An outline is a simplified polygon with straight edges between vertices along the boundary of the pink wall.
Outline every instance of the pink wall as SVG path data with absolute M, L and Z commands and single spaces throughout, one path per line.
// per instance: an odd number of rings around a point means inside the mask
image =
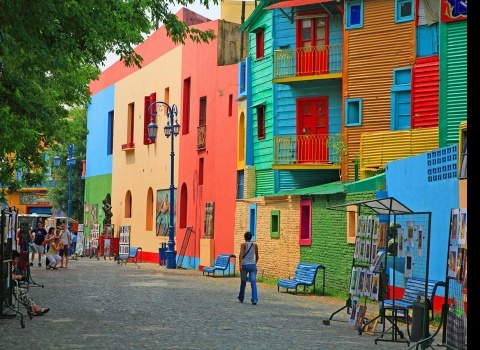
M 182 67 L 182 80 L 190 77 L 191 81 L 190 123 L 189 134 L 184 135 L 180 133 L 180 153 L 178 180 L 177 215 L 177 251 L 181 250 L 185 229 L 179 227 L 180 210 L 183 210 L 180 203 L 182 184 L 185 183 L 188 190 L 186 227 L 192 226 L 195 233 L 191 238 L 185 255 L 198 258 L 200 254 L 199 250 L 200 240 L 204 235 L 204 214 L 206 202 L 215 202 L 214 225 L 215 256 L 221 253 L 235 253 L 233 244 L 234 240 L 236 193 L 236 161 L 235 157 L 237 146 L 237 103 L 235 99 L 237 92 L 237 64 L 217 67 L 217 50 L 218 44 L 216 40 L 209 45 L 188 43 L 184 48 Z M 199 124 L 199 98 L 207 96 L 206 141 L 206 149 L 197 151 L 197 128 Z M 217 34 L 220 21 L 213 21 L 196 26 L 203 30 L 211 27 Z M 199 160 L 202 156 L 204 160 L 203 186 L 198 185 L 199 176 Z M 229 116 L 229 95 L 233 96 L 232 115 Z M 183 101 L 177 101 L 181 109 L 179 123 L 182 123 L 183 107 Z M 182 90 L 182 99 L 186 92 Z

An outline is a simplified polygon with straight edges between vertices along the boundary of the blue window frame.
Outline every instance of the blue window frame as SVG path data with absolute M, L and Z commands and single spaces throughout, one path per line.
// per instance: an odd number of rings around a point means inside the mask
M 348 126 L 357 126 L 361 125 L 362 119 L 362 100 L 358 98 L 354 98 L 356 99 L 346 99 L 345 104 L 345 125 Z
M 346 29 L 350 29 L 361 28 L 363 27 L 363 0 L 357 0 L 353 1 L 346 2 Z
M 408 130 L 411 126 L 411 68 L 394 69 L 393 76 L 393 86 L 391 90 L 391 130 Z
M 108 117 L 107 136 L 107 155 L 112 155 L 113 151 L 113 138 L 114 118 L 114 111 L 110 111 L 109 113 L 108 111 Z
M 414 13 L 413 0 L 395 0 L 395 22 L 398 23 L 408 21 L 410 21 L 414 19 Z
M 256 225 L 257 209 L 257 205 L 255 204 L 250 204 L 249 211 L 249 230 L 252 234 L 252 238 L 251 241 L 256 241 Z

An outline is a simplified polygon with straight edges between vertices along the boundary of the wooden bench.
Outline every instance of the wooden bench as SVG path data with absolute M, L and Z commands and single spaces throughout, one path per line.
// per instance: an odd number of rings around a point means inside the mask
M 281 287 L 285 288 L 288 293 L 288 289 L 295 289 L 296 294 L 299 286 L 303 286 L 303 290 L 305 291 L 307 286 L 313 286 L 313 292 L 315 292 L 315 283 L 318 270 L 321 269 L 323 270 L 323 280 L 322 295 L 324 295 L 325 283 L 325 266 L 318 264 L 304 263 L 300 262 L 297 266 L 294 275 L 292 279 L 280 279 L 277 283 L 277 290 L 279 291 Z
M 211 273 L 213 277 L 214 276 L 216 271 L 221 271 L 224 276 L 225 272 L 230 270 L 230 265 L 232 257 L 233 259 L 233 276 L 235 276 L 235 266 L 236 256 L 232 254 L 219 254 L 215 260 L 214 265 L 215 266 L 210 266 L 204 267 L 202 271 L 204 276 L 206 272 L 208 277 Z
M 406 283 L 404 293 L 402 299 L 391 299 L 385 300 L 379 305 L 380 309 L 389 310 L 397 314 L 398 312 L 402 313 L 406 318 L 409 310 L 413 308 L 413 303 L 418 300 L 419 297 L 425 297 L 425 288 L 427 288 L 427 299 L 429 304 L 428 307 L 431 312 L 432 320 L 434 316 L 433 303 L 438 285 L 439 286 L 445 286 L 445 282 L 433 280 L 426 281 L 425 279 L 416 277 L 409 277 Z
M 138 261 L 138 253 L 143 251 L 141 247 L 130 247 L 129 250 L 129 254 L 119 254 L 118 259 L 120 265 L 125 264 L 130 261 L 134 262 L 136 265 Z

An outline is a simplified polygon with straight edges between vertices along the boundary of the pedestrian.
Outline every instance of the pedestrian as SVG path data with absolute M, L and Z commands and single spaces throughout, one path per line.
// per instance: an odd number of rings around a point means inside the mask
M 60 249 L 61 263 L 60 269 L 61 268 L 68 268 L 69 257 L 68 253 L 68 249 L 70 245 L 71 241 L 71 234 L 67 227 L 65 222 L 64 221 L 61 225 L 60 241 L 63 245 L 63 248 Z
M 12 250 L 12 279 L 14 283 L 14 292 L 16 297 L 26 308 L 28 313 L 34 316 L 38 316 L 46 314 L 50 309 L 41 307 L 35 303 L 28 293 L 27 283 L 21 283 L 25 281 L 25 276 L 20 274 L 16 274 L 17 266 L 20 257 L 20 253 L 16 250 Z
M 54 232 L 55 228 L 53 226 L 49 228 L 48 235 L 46 239 L 48 246 L 46 253 L 47 259 L 47 264 L 46 269 L 57 269 L 57 264 L 61 262 L 61 258 L 59 254 L 60 248 L 61 250 L 61 245 L 59 237 Z M 58 234 L 61 230 L 56 230 Z
M 78 235 L 77 231 L 73 229 L 72 231 L 71 240 L 71 246 L 73 259 L 76 259 L 77 255 L 76 252 L 77 236 Z
M 47 270 L 48 268 L 49 270 L 50 263 L 55 263 L 55 261 L 49 254 L 50 245 L 54 242 L 54 238 L 56 237 L 55 232 L 55 228 L 56 227 L 50 226 L 47 231 L 47 235 L 45 238 L 44 243 L 46 260 L 45 261 Z
M 44 252 L 44 242 L 46 235 L 47 237 L 47 232 L 43 226 L 43 224 L 41 220 L 40 219 L 37 223 L 37 227 L 31 231 L 31 238 L 33 241 L 33 247 L 31 259 L 30 264 L 30 266 L 34 266 L 33 265 L 34 260 L 36 252 L 38 255 L 38 266 L 41 267 L 41 261 L 42 255 Z
M 241 277 L 240 291 L 238 297 L 238 299 L 242 304 L 244 300 L 247 278 L 249 279 L 251 285 L 252 295 L 251 301 L 253 305 L 256 305 L 258 301 L 258 295 L 256 282 L 257 270 L 257 263 L 259 258 L 258 247 L 256 243 L 251 242 L 252 236 L 251 232 L 248 231 L 244 234 L 245 242 L 241 244 L 239 258 L 239 266 Z

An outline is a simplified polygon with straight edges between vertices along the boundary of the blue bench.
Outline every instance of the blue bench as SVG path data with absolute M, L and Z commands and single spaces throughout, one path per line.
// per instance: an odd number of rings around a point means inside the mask
M 223 276 L 225 273 L 225 271 L 229 271 L 231 260 L 233 257 L 233 276 L 235 276 L 235 266 L 236 256 L 232 254 L 219 254 L 215 260 L 214 265 L 215 266 L 210 266 L 204 267 L 202 271 L 204 276 L 206 272 L 208 277 L 211 273 L 213 277 L 214 276 L 216 271 L 222 271 Z
M 118 263 L 119 261 L 120 265 L 125 264 L 129 261 L 133 261 L 136 265 L 137 264 L 138 258 L 138 253 L 139 251 L 143 252 L 142 248 L 140 247 L 130 247 L 129 250 L 129 254 L 119 254 L 118 259 Z
M 315 292 L 315 283 L 318 270 L 321 269 L 323 270 L 323 282 L 322 295 L 324 295 L 325 283 L 325 266 L 318 264 L 304 263 L 300 262 L 297 266 L 294 275 L 292 279 L 280 279 L 277 283 L 277 290 L 280 291 L 280 287 L 286 288 L 287 293 L 289 289 L 295 289 L 296 294 L 299 286 L 303 286 L 303 290 L 305 291 L 307 286 L 313 286 L 313 292 Z
M 445 286 L 445 283 L 441 281 L 431 280 L 426 281 L 425 279 L 416 277 L 410 277 L 407 281 L 402 299 L 388 299 L 379 304 L 380 309 L 393 311 L 396 315 L 399 311 L 407 318 L 408 311 L 413 308 L 413 303 L 418 300 L 418 296 L 425 297 L 425 288 L 427 288 L 427 297 L 429 305 L 428 304 L 429 312 L 431 309 L 431 318 L 433 319 L 434 314 L 433 309 L 433 303 L 438 285 L 439 286 Z

